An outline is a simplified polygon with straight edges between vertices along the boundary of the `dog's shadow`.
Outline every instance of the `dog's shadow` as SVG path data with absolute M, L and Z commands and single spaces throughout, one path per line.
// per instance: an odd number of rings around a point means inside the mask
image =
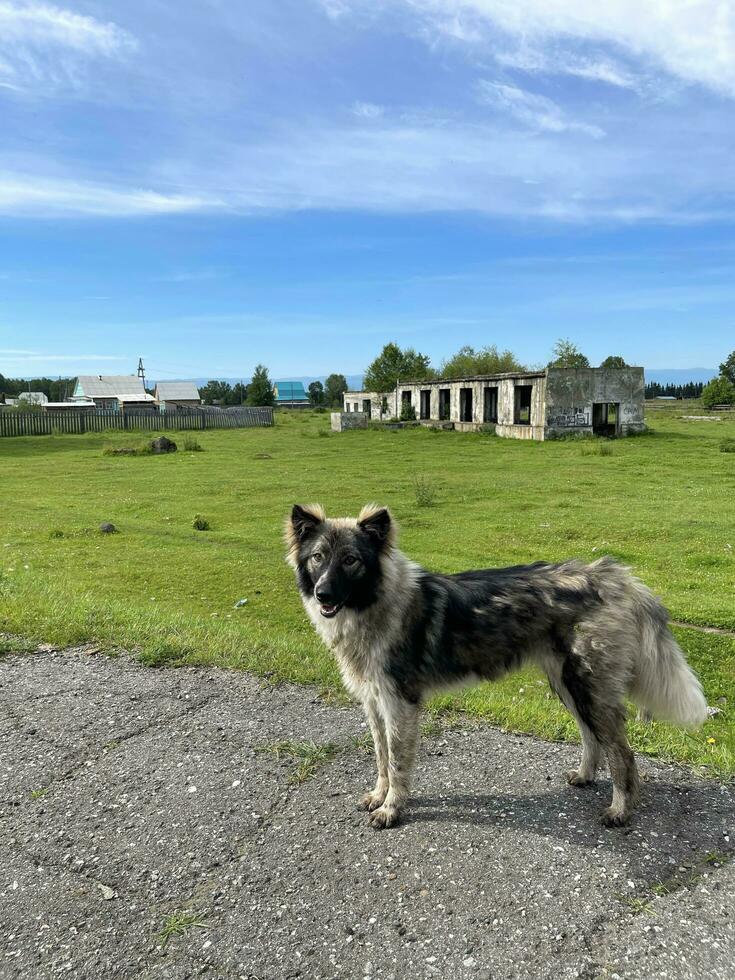
M 643 785 L 640 805 L 628 826 L 621 828 L 606 828 L 600 824 L 599 815 L 610 801 L 613 786 L 605 779 L 585 788 L 552 786 L 545 792 L 527 793 L 457 793 L 417 796 L 412 799 L 406 818 L 406 824 L 463 824 L 502 830 L 507 828 L 588 848 L 612 850 L 637 862 L 641 860 L 641 840 L 645 841 L 648 874 L 661 877 L 671 874 L 671 858 L 677 863 L 691 864 L 712 854 L 732 853 L 735 848 L 733 804 L 730 791 L 713 782 L 682 784 L 656 780 Z

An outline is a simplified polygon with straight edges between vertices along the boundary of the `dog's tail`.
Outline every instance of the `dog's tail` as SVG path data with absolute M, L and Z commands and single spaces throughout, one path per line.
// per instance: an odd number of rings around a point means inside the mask
M 707 718 L 707 703 L 699 679 L 687 663 L 683 652 L 668 627 L 669 616 L 665 607 L 641 582 L 632 577 L 633 603 L 639 625 L 640 647 L 635 663 L 631 697 L 646 715 L 688 728 L 699 728 Z

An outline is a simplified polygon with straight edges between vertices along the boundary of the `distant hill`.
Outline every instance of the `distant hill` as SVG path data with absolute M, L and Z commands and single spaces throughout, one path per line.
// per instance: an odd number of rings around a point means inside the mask
M 247 384 L 250 380 L 250 374 L 243 377 L 222 377 L 214 378 L 210 377 L 193 379 L 198 387 L 203 387 L 209 380 L 215 380 L 227 382 L 233 385 L 240 382 Z M 325 383 L 327 375 L 319 376 L 294 376 L 273 378 L 273 382 L 286 381 L 302 382 L 308 390 L 308 384 L 316 380 Z M 360 390 L 362 386 L 362 375 L 352 376 L 347 375 L 346 378 L 349 390 Z M 146 379 L 146 383 L 149 388 L 153 388 L 159 379 L 156 380 Z M 180 380 L 191 380 L 182 378 Z M 164 380 L 173 380 L 169 378 Z
M 654 369 L 645 368 L 645 378 L 647 383 L 656 382 L 663 385 L 670 384 L 684 384 L 688 382 L 707 382 L 719 374 L 718 368 L 702 368 L 668 369 L 664 368 Z

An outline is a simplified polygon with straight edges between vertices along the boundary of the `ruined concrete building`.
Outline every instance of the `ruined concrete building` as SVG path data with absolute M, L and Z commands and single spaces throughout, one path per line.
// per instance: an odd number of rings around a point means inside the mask
M 399 381 L 392 392 L 347 391 L 344 395 L 344 412 L 365 412 L 370 419 L 383 421 L 415 415 L 416 420 L 426 424 L 448 424 L 460 431 L 468 431 L 492 424 L 499 436 L 543 440 L 571 432 L 579 432 L 605 436 L 619 436 L 644 429 L 644 370 L 638 366 L 619 369 L 597 368 L 570 369 L 548 368 L 540 371 L 418 381 Z

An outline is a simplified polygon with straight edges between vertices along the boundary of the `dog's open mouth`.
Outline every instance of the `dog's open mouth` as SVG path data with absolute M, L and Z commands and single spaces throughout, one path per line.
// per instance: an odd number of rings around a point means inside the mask
M 335 616 L 341 608 L 341 603 L 337 604 L 330 604 L 322 603 L 320 606 L 320 612 L 323 617 L 327 618 L 331 618 Z

